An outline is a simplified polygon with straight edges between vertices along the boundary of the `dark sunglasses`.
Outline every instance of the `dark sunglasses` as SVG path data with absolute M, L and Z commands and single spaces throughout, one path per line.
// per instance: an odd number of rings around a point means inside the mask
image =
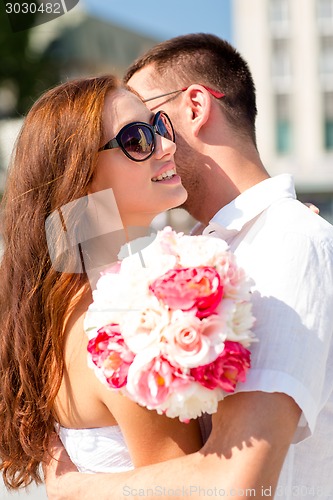
M 167 114 L 162 111 L 158 111 L 155 115 L 152 125 L 144 122 L 133 122 L 128 124 L 121 129 L 114 139 L 110 140 L 102 147 L 98 151 L 102 151 L 117 148 L 121 148 L 125 155 L 132 160 L 136 162 L 140 162 L 145 160 L 152 156 L 156 146 L 156 134 L 173 142 L 175 142 L 175 133 L 170 119 Z
M 183 88 L 169 92 L 148 98 L 143 100 L 144 103 L 173 94 L 179 93 L 179 94 L 187 90 L 189 88 L 188 86 Z M 217 98 L 220 98 L 225 97 L 225 94 L 221 92 L 215 90 L 211 88 L 204 85 L 200 85 L 203 87 L 213 96 Z

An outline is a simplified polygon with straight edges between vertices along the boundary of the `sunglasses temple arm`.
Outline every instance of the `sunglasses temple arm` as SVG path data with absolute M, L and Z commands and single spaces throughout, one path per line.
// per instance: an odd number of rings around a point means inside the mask
M 180 89 L 166 93 L 149 98 L 143 100 L 144 103 L 160 98 L 177 93 L 183 92 L 183 91 L 187 90 L 188 87 L 187 87 Z

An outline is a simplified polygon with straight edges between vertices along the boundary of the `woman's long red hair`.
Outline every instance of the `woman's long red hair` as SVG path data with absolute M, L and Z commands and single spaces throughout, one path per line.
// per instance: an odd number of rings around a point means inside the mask
M 72 274 L 57 272 L 52 266 L 48 250 L 45 232 L 45 220 L 51 213 L 72 201 L 86 195 L 93 176 L 102 135 L 102 112 L 106 93 L 119 87 L 113 76 L 105 76 L 69 81 L 47 92 L 35 103 L 26 118 L 15 147 L 2 206 L 1 232 L 3 237 L 4 252 L 0 267 L 0 465 L 7 488 L 16 488 L 41 481 L 40 465 L 48 447 L 49 437 L 54 428 L 53 405 L 62 379 L 63 363 L 64 322 L 75 296 L 82 287 L 87 286 L 87 277 L 83 274 Z

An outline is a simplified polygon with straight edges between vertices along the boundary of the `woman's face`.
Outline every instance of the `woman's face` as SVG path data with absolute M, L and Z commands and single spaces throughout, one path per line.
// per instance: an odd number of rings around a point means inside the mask
M 112 188 L 122 220 L 124 225 L 139 226 L 149 225 L 152 219 L 159 213 L 183 203 L 187 199 L 187 194 L 178 175 L 174 175 L 170 178 L 157 180 L 162 174 L 175 172 L 174 154 L 176 149 L 175 143 L 156 134 L 156 147 L 152 155 L 146 161 L 136 162 L 127 157 L 120 147 L 99 152 L 98 161 L 96 171 L 91 187 L 92 193 L 106 189 Z M 122 127 L 132 122 L 139 121 L 153 124 L 154 114 L 141 101 L 138 97 L 128 91 L 122 89 L 110 93 L 106 96 L 103 114 L 104 135 L 101 147 L 115 137 Z

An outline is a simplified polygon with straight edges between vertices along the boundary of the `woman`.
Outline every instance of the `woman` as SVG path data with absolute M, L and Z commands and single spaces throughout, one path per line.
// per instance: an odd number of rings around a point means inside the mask
M 121 87 L 113 76 L 105 76 L 67 82 L 45 93 L 34 105 L 27 116 L 16 145 L 2 206 L 3 212 L 2 228 L 4 243 L 4 253 L 1 264 L 0 316 L 2 325 L 0 340 L 0 455 L 5 484 L 11 489 L 41 481 L 40 466 L 56 423 L 60 425 L 62 437 L 77 450 L 77 464 L 90 458 L 81 454 L 80 443 L 88 443 L 95 450 L 99 445 L 110 453 L 110 443 L 115 446 L 113 459 L 121 457 L 123 469 L 164 460 L 197 450 L 202 445 L 197 422 L 183 424 L 140 407 L 104 387 L 87 366 L 87 339 L 82 326 L 85 313 L 92 299 L 87 272 L 62 272 L 50 255 L 49 234 L 51 226 L 53 243 L 63 237 L 56 225 L 48 226 L 47 221 L 73 202 L 112 189 L 124 229 L 147 226 L 158 213 L 182 203 L 186 198 L 186 192 L 176 174 L 174 160 L 175 146 L 172 126 L 167 116 L 160 112 L 154 116 L 136 95 Z M 104 460 L 107 453 L 90 466 L 93 472 Z

